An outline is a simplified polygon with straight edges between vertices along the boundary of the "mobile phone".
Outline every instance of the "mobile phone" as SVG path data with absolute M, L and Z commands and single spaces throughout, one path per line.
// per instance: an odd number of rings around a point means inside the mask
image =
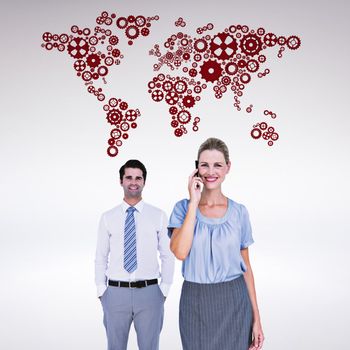
M 197 170 L 197 171 L 194 176 L 197 177 L 199 177 L 199 173 L 198 169 L 199 163 L 197 159 L 195 162 L 195 167 Z M 196 189 L 200 189 L 200 186 L 197 182 L 196 185 Z

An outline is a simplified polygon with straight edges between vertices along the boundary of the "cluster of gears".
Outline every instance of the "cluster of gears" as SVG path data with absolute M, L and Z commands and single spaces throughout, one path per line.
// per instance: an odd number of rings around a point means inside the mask
M 106 98 L 101 88 L 95 88 L 94 84 L 101 80 L 106 84 L 106 78 L 112 66 L 119 65 L 124 57 L 118 46 L 120 38 L 115 32 L 115 30 L 122 31 L 126 37 L 130 46 L 138 37 L 147 37 L 150 33 L 151 21 L 157 21 L 159 16 L 150 17 L 129 15 L 128 17 L 117 16 L 116 12 L 110 14 L 104 10 L 96 19 L 96 25 L 93 29 L 87 28 L 80 28 L 76 25 L 71 26 L 71 33 L 55 34 L 46 31 L 42 36 L 43 41 L 42 47 L 48 50 L 56 49 L 61 52 L 66 51 L 74 60 L 73 67 L 78 77 L 82 79 L 87 87 L 87 91 L 91 94 L 95 95 L 98 101 L 103 102 Z M 137 127 L 135 120 L 140 116 L 140 112 L 136 109 L 128 109 L 128 104 L 120 99 L 111 98 L 108 103 L 103 106 L 106 116 L 107 121 L 114 127 L 110 134 L 107 151 L 108 155 L 112 157 L 118 155 L 118 149 L 122 144 L 122 139 L 128 139 L 128 129 Z
M 182 17 L 179 17 L 177 21 L 175 22 L 175 26 L 180 27 L 178 26 L 183 27 L 187 26 L 186 25 L 186 22 L 184 21 Z
M 264 115 L 268 116 L 268 115 L 273 119 L 275 119 L 277 117 L 276 113 L 273 112 L 268 110 L 264 110 Z
M 267 142 L 268 146 L 273 146 L 274 142 L 278 140 L 279 138 L 279 134 L 274 130 L 276 129 L 272 126 L 267 126 L 269 125 L 265 122 L 261 122 L 254 125 L 253 124 L 253 128 L 251 131 L 251 136 L 253 139 L 257 139 L 261 138 L 268 141 Z
M 279 56 L 286 49 L 295 50 L 299 48 L 301 44 L 300 38 L 294 35 L 287 37 L 268 32 L 263 28 L 251 29 L 246 25 L 232 25 L 215 34 L 203 33 L 213 30 L 214 25 L 210 23 L 205 26 L 197 28 L 198 37 L 193 37 L 183 32 L 177 32 L 168 37 L 163 45 L 166 51 L 163 55 L 158 44 L 154 45 L 154 49 L 150 50 L 149 54 L 156 57 L 157 61 L 153 66 L 154 71 L 158 71 L 166 67 L 172 71 L 181 70 L 182 74 L 175 76 L 157 74 L 148 84 L 148 91 L 155 102 L 165 101 L 168 106 L 171 119 L 170 125 L 174 130 L 174 135 L 178 137 L 187 133 L 187 124 L 192 123 L 192 131 L 198 131 L 198 120 L 194 126 L 195 120 L 192 116 L 192 109 L 200 99 L 200 94 L 210 84 L 214 92 L 214 96 L 218 99 L 222 98 L 223 94 L 231 90 L 235 99 L 234 107 L 239 111 L 241 110 L 239 98 L 243 95 L 243 91 L 254 75 L 262 78 L 271 72 L 268 68 L 262 68 L 267 59 L 264 50 L 277 46 L 284 49 L 279 52 Z M 274 142 L 277 134 L 265 131 L 265 135 L 273 135 L 270 141 Z M 251 112 L 252 105 L 247 112 Z M 254 132 L 255 137 L 258 132 Z

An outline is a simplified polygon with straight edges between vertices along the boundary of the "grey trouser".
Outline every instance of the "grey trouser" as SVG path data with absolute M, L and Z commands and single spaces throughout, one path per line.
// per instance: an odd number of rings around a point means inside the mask
M 137 342 L 140 350 L 159 350 L 159 336 L 162 328 L 164 309 L 164 297 L 158 285 L 157 284 L 141 288 L 130 288 L 109 286 L 101 298 L 104 314 L 104 324 L 106 329 L 108 345 L 108 350 L 127 350 L 128 337 L 131 324 L 133 321 L 137 337 Z

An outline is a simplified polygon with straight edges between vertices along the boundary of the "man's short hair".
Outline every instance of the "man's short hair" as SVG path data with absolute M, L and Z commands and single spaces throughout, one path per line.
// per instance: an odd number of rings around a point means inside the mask
M 119 170 L 120 180 L 121 182 L 125 173 L 125 168 L 136 168 L 141 170 L 142 172 L 144 181 L 146 181 L 147 172 L 146 168 L 143 163 L 142 163 L 138 160 L 134 159 L 130 159 L 132 160 L 128 160 Z

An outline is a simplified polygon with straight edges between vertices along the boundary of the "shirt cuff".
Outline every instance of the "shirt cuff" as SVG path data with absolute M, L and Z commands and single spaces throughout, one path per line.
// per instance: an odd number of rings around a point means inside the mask
M 171 285 L 172 284 L 168 284 L 161 282 L 159 286 L 159 289 L 160 287 L 162 294 L 165 296 L 163 297 L 167 297 L 168 296 Z
M 101 297 L 104 293 L 106 291 L 107 287 L 106 285 L 98 285 L 97 288 L 97 297 Z

